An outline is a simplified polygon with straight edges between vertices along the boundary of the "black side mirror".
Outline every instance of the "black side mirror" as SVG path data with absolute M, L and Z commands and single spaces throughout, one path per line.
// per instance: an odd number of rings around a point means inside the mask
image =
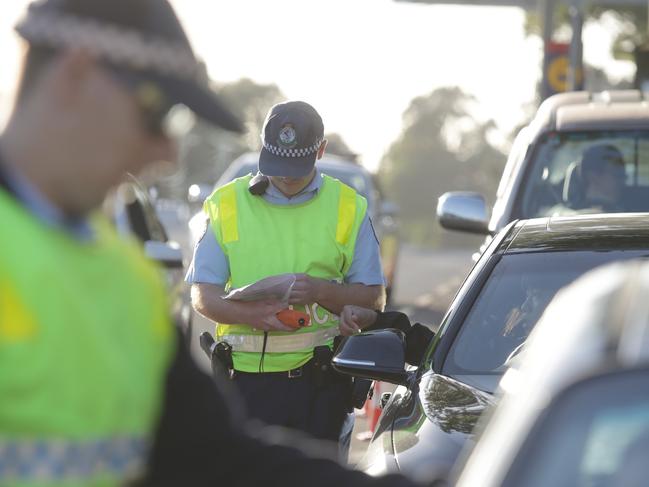
M 397 329 L 386 329 L 366 332 L 359 335 L 348 337 L 342 341 L 332 360 L 333 367 L 338 371 L 344 374 L 402 385 L 407 384 L 408 375 L 405 369 L 405 334 Z

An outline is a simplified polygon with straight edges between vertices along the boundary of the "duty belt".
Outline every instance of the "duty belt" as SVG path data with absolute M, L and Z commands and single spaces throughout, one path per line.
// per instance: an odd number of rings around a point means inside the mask
M 327 344 L 333 338 L 339 334 L 338 327 L 331 327 L 312 332 L 286 335 L 268 335 L 265 352 L 270 353 L 286 353 L 310 350 L 318 346 Z M 264 335 L 249 335 L 229 334 L 227 335 L 218 335 L 217 340 L 226 342 L 231 345 L 234 352 L 254 352 L 261 353 L 264 345 Z

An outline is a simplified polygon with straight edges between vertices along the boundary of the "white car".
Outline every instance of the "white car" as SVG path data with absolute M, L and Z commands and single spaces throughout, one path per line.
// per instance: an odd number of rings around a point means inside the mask
M 570 214 L 593 212 L 574 204 L 585 188 L 578 169 L 581 156 L 586 149 L 595 145 L 608 145 L 618 149 L 624 159 L 625 189 L 621 194 L 616 210 L 606 209 L 606 212 L 649 212 L 649 93 L 635 90 L 622 90 L 598 93 L 580 92 L 561 93 L 548 98 L 540 107 L 531 123 L 520 131 L 513 144 L 498 187 L 494 206 L 490 215 L 483 195 L 471 192 L 448 192 L 439 198 L 437 212 L 440 224 L 447 229 L 486 234 L 488 239 L 513 220 L 559 215 L 557 207 L 565 208 Z

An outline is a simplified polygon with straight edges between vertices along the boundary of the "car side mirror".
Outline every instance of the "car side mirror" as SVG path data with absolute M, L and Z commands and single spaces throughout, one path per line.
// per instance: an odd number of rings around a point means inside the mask
M 488 225 L 488 212 L 486 203 L 482 195 L 472 192 L 446 192 L 438 199 L 437 212 L 438 220 L 441 226 L 447 229 L 482 234 L 489 234 Z
M 178 244 L 174 242 L 163 242 L 150 240 L 145 242 L 144 243 L 144 250 L 147 257 L 157 262 L 167 268 L 183 268 L 183 256 L 182 251 Z
M 344 374 L 401 385 L 407 384 L 408 375 L 405 369 L 405 334 L 399 330 L 393 329 L 380 330 L 365 332 L 361 334 L 345 338 L 339 347 L 332 360 L 333 368 Z

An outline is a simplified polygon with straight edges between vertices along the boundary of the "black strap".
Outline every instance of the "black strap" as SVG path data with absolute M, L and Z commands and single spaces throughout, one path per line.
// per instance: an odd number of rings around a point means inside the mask
M 266 351 L 268 336 L 269 331 L 264 331 L 264 336 L 261 355 L 259 365 L 258 372 L 263 374 L 264 370 L 264 360 Z
M 0 150 L 0 188 L 8 192 L 11 196 L 16 197 L 15 192 L 9 183 L 9 179 L 7 175 L 7 168 L 4 162 L 3 157 Z

